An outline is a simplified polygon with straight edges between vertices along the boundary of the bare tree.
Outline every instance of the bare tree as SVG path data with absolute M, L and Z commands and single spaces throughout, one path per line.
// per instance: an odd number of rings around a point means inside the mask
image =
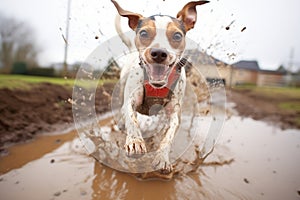
M 0 15 L 0 66 L 2 66 L 4 72 L 9 73 L 14 62 L 23 62 L 30 66 L 37 66 L 37 59 L 38 49 L 34 40 L 35 38 L 33 29 L 27 24 L 23 22 L 20 22 L 12 18 L 7 18 Z

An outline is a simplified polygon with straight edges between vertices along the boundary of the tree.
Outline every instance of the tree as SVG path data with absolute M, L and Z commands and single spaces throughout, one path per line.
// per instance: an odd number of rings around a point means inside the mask
M 9 73 L 12 67 L 15 62 L 23 62 L 27 64 L 27 66 L 37 66 L 37 61 L 38 49 L 35 43 L 34 38 L 34 32 L 32 28 L 27 24 L 23 22 L 20 22 L 12 18 L 8 18 L 0 15 L 0 66 L 2 66 L 4 72 Z

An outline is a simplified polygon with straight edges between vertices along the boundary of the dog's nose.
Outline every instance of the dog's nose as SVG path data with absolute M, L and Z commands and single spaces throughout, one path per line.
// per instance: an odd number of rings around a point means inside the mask
M 168 53 L 166 50 L 157 48 L 152 48 L 150 51 L 151 58 L 156 62 L 159 63 L 161 63 L 166 60 Z

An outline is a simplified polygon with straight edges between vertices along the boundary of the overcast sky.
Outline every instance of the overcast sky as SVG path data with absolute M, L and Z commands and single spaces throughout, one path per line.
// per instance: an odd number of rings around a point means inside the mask
M 294 64 L 293 69 L 300 68 L 300 0 L 253 0 L 249 1 L 233 0 L 211 0 L 210 3 L 198 7 L 198 20 L 195 29 L 191 30 L 187 36 L 200 44 L 201 48 L 216 57 L 226 62 L 231 63 L 241 60 L 257 60 L 261 68 L 268 69 L 276 69 L 281 64 L 287 66 L 291 59 L 291 52 L 293 52 L 292 60 Z M 62 34 L 65 34 L 66 20 L 67 0 L 1 0 L 0 9 L 0 13 L 8 17 L 12 17 L 25 22 L 32 26 L 35 31 L 36 42 L 42 50 L 38 59 L 42 65 L 48 65 L 53 62 L 63 62 L 64 42 Z M 69 48 L 68 60 L 70 64 L 77 61 L 84 61 L 93 50 L 103 42 L 117 35 L 114 29 L 114 22 L 116 11 L 110 0 L 72 0 L 71 5 Z M 178 1 L 170 0 L 119 0 L 120 5 L 124 8 L 131 11 L 137 12 L 145 16 L 156 14 L 166 14 L 174 16 L 189 0 L 182 0 Z M 129 31 L 126 25 L 126 20 L 121 20 L 124 31 Z M 230 30 L 224 29 L 230 25 Z M 247 28 L 242 33 L 241 30 L 245 27 Z M 100 39 L 95 39 L 96 35 Z

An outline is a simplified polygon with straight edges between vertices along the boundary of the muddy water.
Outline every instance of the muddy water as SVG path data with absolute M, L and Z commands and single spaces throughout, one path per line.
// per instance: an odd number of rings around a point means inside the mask
M 158 199 L 300 199 L 300 130 L 287 130 L 283 131 L 261 122 L 246 118 L 232 117 L 225 122 L 222 134 L 213 152 L 195 173 L 175 177 L 170 181 L 151 180 L 147 181 L 140 181 L 128 174 L 115 171 L 96 162 L 90 157 L 86 156 L 85 151 L 73 131 L 63 135 L 43 136 L 27 144 L 22 144 L 12 147 L 9 155 L 0 159 L 1 172 L 0 181 L 0 188 L 1 200 L 28 199 L 32 200 L 49 199 Z M 229 160 L 233 158 L 234 162 L 220 162 L 220 160 Z

